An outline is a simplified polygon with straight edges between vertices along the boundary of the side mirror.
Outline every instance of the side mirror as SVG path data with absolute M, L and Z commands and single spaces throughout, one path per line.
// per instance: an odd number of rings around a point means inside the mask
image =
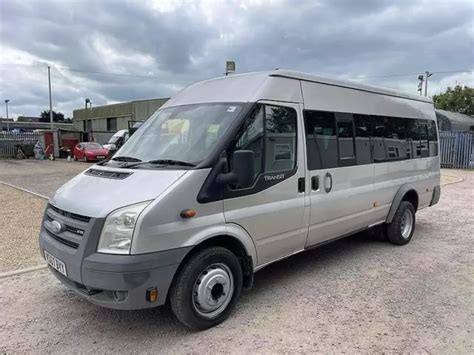
M 220 174 L 217 178 L 217 183 L 224 184 L 233 184 L 237 183 L 239 186 L 244 188 L 252 186 L 254 179 L 254 152 L 249 150 L 239 150 L 234 152 L 233 157 L 233 169 L 230 173 Z

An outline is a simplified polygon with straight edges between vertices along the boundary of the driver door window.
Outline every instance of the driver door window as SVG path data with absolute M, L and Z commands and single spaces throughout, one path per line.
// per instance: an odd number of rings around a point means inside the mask
M 247 126 L 241 135 L 236 145 L 234 150 L 250 150 L 254 152 L 254 162 L 255 178 L 264 173 L 272 173 L 289 171 L 295 168 L 296 164 L 296 119 L 297 115 L 294 109 L 287 107 L 259 104 L 257 108 L 247 121 Z

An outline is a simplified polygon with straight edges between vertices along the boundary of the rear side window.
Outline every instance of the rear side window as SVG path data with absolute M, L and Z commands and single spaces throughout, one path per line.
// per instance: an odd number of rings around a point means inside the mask
M 336 114 L 337 122 L 338 148 L 339 160 L 339 165 L 342 166 L 349 165 L 347 164 L 353 165 L 354 162 L 350 160 L 355 159 L 354 138 L 354 129 L 352 119 L 352 115 L 344 114 L 346 115 Z
M 373 126 L 373 120 L 371 116 L 365 115 L 357 114 L 353 115 L 354 119 L 355 133 L 355 141 L 356 153 L 357 165 L 371 164 L 373 161 L 372 154 L 371 141 Z
M 417 120 L 418 125 L 419 129 L 420 141 L 420 153 L 421 157 L 427 157 L 429 156 L 428 135 L 428 121 L 426 120 Z
M 438 155 L 438 137 L 437 132 L 436 125 L 435 121 L 428 121 L 428 136 L 429 152 L 429 156 L 433 157 Z
M 432 120 L 350 113 L 314 111 L 305 110 L 304 114 L 308 168 L 313 170 L 347 166 L 360 165 L 434 156 L 438 156 L 438 141 L 436 123 Z
M 320 169 L 333 168 L 338 166 L 337 141 L 335 116 L 333 112 L 312 111 L 305 111 L 304 115 L 306 138 L 308 170 L 316 170 Z
M 381 162 L 386 160 L 386 150 L 384 142 L 385 132 L 385 118 L 382 116 L 373 116 L 374 121 L 373 140 L 373 146 L 374 162 Z

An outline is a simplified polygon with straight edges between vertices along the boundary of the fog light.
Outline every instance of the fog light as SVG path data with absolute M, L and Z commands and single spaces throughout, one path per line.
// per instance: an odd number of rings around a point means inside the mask
M 157 288 L 148 288 L 146 292 L 146 300 L 149 302 L 155 302 L 157 301 L 158 293 Z
M 113 297 L 116 302 L 120 302 L 125 300 L 127 297 L 127 291 L 113 291 Z

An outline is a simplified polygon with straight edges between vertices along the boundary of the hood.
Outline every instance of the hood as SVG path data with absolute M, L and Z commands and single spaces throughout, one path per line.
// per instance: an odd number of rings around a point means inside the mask
M 160 195 L 169 187 L 189 171 L 183 170 L 162 170 L 154 169 L 150 170 L 140 169 L 114 169 L 93 165 L 92 169 L 105 172 L 115 172 L 131 174 L 122 179 L 98 176 L 93 176 L 86 174 L 87 170 L 70 180 L 57 190 L 51 201 L 53 205 L 66 211 L 86 216 L 97 218 L 105 217 L 113 210 L 129 205 L 149 200 L 153 200 Z
M 92 149 L 86 149 L 85 151 L 86 155 L 87 153 L 96 155 L 107 154 L 108 152 L 109 151 L 105 148 L 96 148 Z

